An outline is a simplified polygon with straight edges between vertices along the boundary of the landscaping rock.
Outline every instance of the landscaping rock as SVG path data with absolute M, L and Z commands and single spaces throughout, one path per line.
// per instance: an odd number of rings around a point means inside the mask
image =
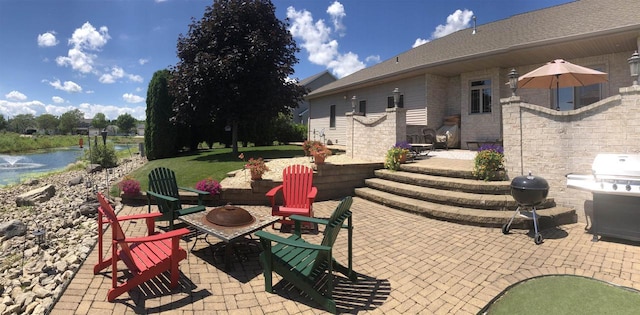
M 145 160 L 141 158 L 134 158 L 131 162 L 122 163 L 107 176 L 107 172 L 96 171 L 90 177 L 93 183 L 92 187 L 71 183 L 87 176 L 87 170 L 71 171 L 45 177 L 38 180 L 47 185 L 39 189 L 43 195 L 53 192 L 49 198 L 38 199 L 33 187 L 23 184 L 0 189 L 0 207 L 3 211 L 0 221 L 1 250 L 0 257 L 0 314 L 47 314 L 80 267 L 90 254 L 97 241 L 97 223 L 96 216 L 97 208 L 96 191 L 109 191 L 108 184 L 112 184 L 122 176 L 126 175 L 124 170 L 131 172 L 144 164 Z M 37 239 L 32 232 L 36 229 L 46 230 L 44 244 L 38 244 Z M 32 201 L 37 204 L 37 208 L 19 207 L 28 197 L 33 196 Z M 117 211 L 121 204 L 116 203 Z
M 69 181 L 69 185 L 71 186 L 76 185 L 83 183 L 83 176 L 76 176 Z
M 33 206 L 37 203 L 48 201 L 50 199 L 55 195 L 56 190 L 54 185 L 49 184 L 40 188 L 29 191 L 20 195 L 16 199 L 16 204 L 18 207 L 27 206 Z
M 0 236 L 4 236 L 6 240 L 15 236 L 25 235 L 27 227 L 24 223 L 18 220 L 12 220 L 12 221 L 0 223 Z

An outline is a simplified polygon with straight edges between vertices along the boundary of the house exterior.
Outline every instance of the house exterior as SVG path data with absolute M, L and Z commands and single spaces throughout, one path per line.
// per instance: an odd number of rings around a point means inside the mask
M 561 59 L 608 73 L 608 82 L 584 88 L 560 88 L 560 104 L 555 104 L 555 89 L 521 89 L 516 92 L 523 101 L 553 109 L 558 105 L 563 110 L 575 110 L 613 95 L 622 87 L 631 85 L 632 79 L 629 74 L 628 59 L 640 45 L 640 12 L 637 0 L 579 0 L 570 3 L 516 15 L 506 19 L 459 31 L 409 50 L 373 66 L 364 69 L 314 90 L 306 97 L 309 102 L 309 130 L 323 130 L 327 141 L 338 145 L 347 143 L 349 113 L 354 112 L 361 123 L 373 123 L 384 115 L 389 107 L 393 107 L 393 91 L 397 88 L 400 93 L 399 106 L 405 109 L 405 136 L 421 133 L 423 128 L 438 129 L 448 117 L 460 116 L 460 147 L 466 148 L 466 142 L 482 140 L 502 141 L 504 124 L 500 99 L 512 96 L 508 83 L 508 73 L 513 69 L 522 75 L 554 59 Z M 388 143 L 377 141 L 381 144 L 388 147 Z
M 300 81 L 298 84 L 307 88 L 310 92 L 329 83 L 333 82 L 337 80 L 329 71 L 324 71 L 317 74 L 306 78 Z M 309 103 L 306 99 L 299 103 L 297 108 L 293 109 L 293 119 L 294 123 L 305 124 L 305 126 L 308 122 L 309 115 L 308 114 Z

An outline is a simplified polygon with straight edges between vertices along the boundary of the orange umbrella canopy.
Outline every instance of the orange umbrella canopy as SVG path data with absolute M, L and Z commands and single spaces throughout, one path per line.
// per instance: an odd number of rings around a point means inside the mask
M 519 77 L 518 82 L 518 88 L 556 88 L 582 86 L 586 86 L 594 84 L 607 82 L 607 73 L 602 72 L 592 69 L 573 64 L 562 59 L 556 59 L 530 72 Z

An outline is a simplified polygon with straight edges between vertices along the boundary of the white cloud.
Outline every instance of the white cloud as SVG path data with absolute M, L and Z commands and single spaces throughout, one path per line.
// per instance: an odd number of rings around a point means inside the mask
M 142 97 L 134 94 L 129 93 L 125 93 L 122 97 L 124 101 L 125 101 L 128 103 L 140 103 L 145 101 L 145 98 Z
M 111 68 L 110 73 L 105 73 L 100 76 L 99 82 L 105 84 L 111 84 L 117 82 L 117 80 L 125 77 L 126 76 L 130 81 L 139 83 L 143 82 L 143 78 L 139 75 L 134 75 L 126 73 L 121 67 L 115 66 Z
M 88 21 L 82 27 L 75 30 L 68 42 L 68 44 L 73 47 L 68 51 L 68 56 L 60 56 L 56 58 L 57 64 L 61 66 L 71 66 L 72 69 L 79 71 L 83 73 L 88 73 L 93 71 L 93 65 L 97 56 L 86 51 L 100 51 L 110 38 L 107 26 L 102 26 L 98 30 L 92 26 Z
M 466 9 L 460 11 L 459 9 L 447 17 L 445 25 L 438 25 L 435 30 L 432 34 L 432 38 L 439 38 L 447 35 L 462 29 L 469 27 L 470 22 L 474 12 Z
M 339 2 L 335 1 L 328 7 L 326 12 L 330 15 L 334 26 L 334 30 L 339 33 L 340 36 L 344 36 L 344 32 L 346 28 L 342 22 L 342 21 L 346 14 L 344 10 L 344 6 Z
M 138 120 L 144 120 L 146 116 L 146 106 L 124 107 L 109 105 L 82 103 L 77 107 L 85 114 L 85 118 L 92 118 L 98 113 L 103 113 L 107 119 L 111 120 L 115 120 L 121 115 L 127 113 L 133 117 Z
M 95 104 L 83 103 L 77 106 L 69 104 L 65 105 L 45 104 L 39 101 L 15 102 L 14 101 L 0 100 L 0 112 L 6 119 L 21 114 L 31 114 L 37 117 L 43 114 L 51 114 L 55 116 L 59 116 L 66 112 L 76 109 L 80 110 L 84 113 L 84 117 L 88 119 L 92 118 L 98 113 L 104 113 L 107 119 L 111 120 L 116 119 L 120 114 L 128 113 L 138 120 L 144 120 L 146 116 L 146 104 L 142 106 L 123 107 L 121 106 Z
M 61 97 L 57 96 L 53 96 L 52 99 L 53 102 L 57 104 L 64 103 L 65 100 Z
M 38 46 L 43 47 L 50 47 L 55 46 L 60 42 L 56 39 L 55 34 L 56 33 L 52 31 L 41 34 L 39 34 L 37 38 Z
M 326 25 L 322 19 L 319 20 L 314 23 L 313 18 L 310 12 L 305 10 L 297 11 L 292 7 L 288 7 L 287 12 L 287 16 L 291 21 L 291 26 L 289 30 L 293 36 L 302 39 L 302 46 L 308 53 L 308 60 L 315 64 L 324 66 L 329 69 L 339 78 L 364 68 L 365 64 L 359 60 L 357 54 L 350 52 L 343 54 L 338 51 L 338 42 L 331 38 L 332 33 L 332 29 Z M 333 2 L 334 10 L 327 10 L 339 15 L 340 9 L 336 9 L 338 2 Z
M 6 118 L 13 117 L 20 114 L 31 114 L 35 116 L 45 113 L 45 106 L 42 102 L 36 101 L 20 102 L 22 101 L 16 102 L 12 101 L 0 100 L 0 113 Z
M 366 57 L 365 60 L 368 63 L 378 63 L 382 60 L 381 59 L 380 55 L 373 55 Z
M 62 84 L 60 80 L 57 80 L 52 82 L 50 81 L 46 81 L 47 83 L 56 89 L 64 91 L 70 93 L 77 93 L 82 92 L 82 87 L 74 82 L 70 81 L 66 81 Z
M 414 48 L 429 42 L 430 41 L 438 38 L 443 37 L 452 33 L 470 27 L 470 22 L 473 16 L 473 11 L 468 10 L 466 9 L 462 10 L 458 9 L 447 17 L 445 25 L 441 24 L 437 26 L 432 34 L 430 39 L 417 38 L 412 46 Z
M 137 75 L 127 74 L 127 78 L 128 77 L 130 81 L 141 83 L 143 82 L 143 77 L 139 75 Z
M 25 101 L 27 98 L 27 96 L 20 92 L 14 90 L 5 95 L 5 97 L 7 100 L 14 101 Z
M 412 44 L 412 48 L 414 48 L 418 46 L 422 45 L 430 41 L 430 40 L 427 39 L 417 38 L 413 45 Z
M 143 65 L 149 62 L 149 60 L 148 59 L 140 58 L 138 61 L 139 64 L 142 65 Z

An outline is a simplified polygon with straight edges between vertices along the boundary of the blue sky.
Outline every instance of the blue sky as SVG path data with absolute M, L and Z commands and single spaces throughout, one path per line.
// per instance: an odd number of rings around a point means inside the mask
M 104 113 L 108 119 L 116 119 L 120 114 L 127 113 L 138 119 L 145 119 L 145 102 L 147 87 L 154 72 L 177 64 L 176 47 L 178 35 L 186 33 L 192 17 L 198 20 L 202 18 L 205 7 L 212 4 L 209 0 L 0 0 L 0 114 L 7 118 L 20 114 L 32 114 L 36 116 L 47 113 L 58 116 L 70 110 L 79 109 L 90 119 L 97 113 Z M 273 0 L 278 19 L 290 18 L 291 30 L 300 50 L 293 78 L 302 79 L 327 70 L 339 78 L 392 57 L 417 45 L 461 29 L 472 27 L 472 16 L 476 16 L 477 25 L 481 25 L 517 14 L 565 3 L 569 0 L 341 0 Z

